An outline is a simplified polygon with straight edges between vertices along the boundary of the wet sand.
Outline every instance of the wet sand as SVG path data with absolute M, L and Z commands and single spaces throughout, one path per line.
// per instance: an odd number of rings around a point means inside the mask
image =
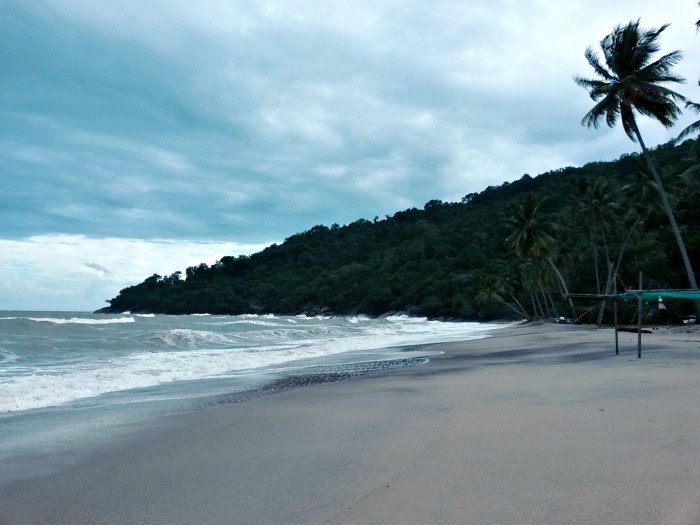
M 370 373 L 336 382 L 291 389 L 239 403 L 223 404 L 181 415 L 83 457 L 77 465 L 0 487 L 0 522 L 4 525 L 37 524 L 457 524 L 700 524 L 700 332 L 663 328 L 644 336 L 643 359 L 636 359 L 636 334 L 620 334 L 621 356 L 615 356 L 613 330 L 560 325 L 529 325 L 501 329 L 487 339 L 434 346 L 446 352 L 422 366 Z

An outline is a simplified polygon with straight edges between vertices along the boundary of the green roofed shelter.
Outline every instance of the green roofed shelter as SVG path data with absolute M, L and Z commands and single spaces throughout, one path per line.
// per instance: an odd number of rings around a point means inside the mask
M 612 294 L 567 294 L 567 297 L 605 301 L 610 300 L 637 300 L 640 298 L 643 300 L 652 300 L 660 298 L 674 298 L 681 299 L 700 300 L 700 290 L 691 290 L 686 289 L 682 290 L 628 290 L 622 293 Z
M 564 294 L 569 298 L 577 298 L 601 301 L 609 301 L 634 300 L 638 302 L 638 325 L 637 329 L 638 337 L 638 358 L 641 357 L 642 300 L 661 300 L 665 298 L 686 299 L 700 301 L 700 290 L 687 289 L 679 290 L 680 289 L 673 290 L 669 289 L 663 290 L 641 290 L 641 274 L 640 272 L 640 290 L 628 290 L 622 293 L 604 294 Z M 617 306 L 615 312 L 615 340 L 616 354 L 619 354 L 618 343 Z
M 700 290 L 649 290 L 635 291 L 631 290 L 626 292 L 617 294 L 612 294 L 608 299 L 617 300 L 626 300 L 637 299 L 641 296 L 642 300 L 651 300 L 659 298 L 670 298 L 683 299 L 700 300 Z

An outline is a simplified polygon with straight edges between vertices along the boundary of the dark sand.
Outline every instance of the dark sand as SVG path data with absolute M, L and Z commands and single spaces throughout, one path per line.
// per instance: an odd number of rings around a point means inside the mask
M 492 338 L 437 346 L 446 353 L 423 365 L 294 389 L 240 403 L 220 405 L 171 418 L 159 429 L 145 429 L 135 436 L 84 456 L 77 466 L 0 487 L 0 524 L 295 524 L 700 524 L 700 332 L 663 328 L 644 338 L 644 358 L 636 360 L 636 334 L 620 334 L 622 355 L 615 357 L 613 331 L 558 325 L 523 325 L 495 332 Z

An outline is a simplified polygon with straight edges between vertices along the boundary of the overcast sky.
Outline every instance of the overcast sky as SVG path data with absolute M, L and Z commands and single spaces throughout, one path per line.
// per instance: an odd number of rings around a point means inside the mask
M 596 160 L 611 160 L 636 149 L 621 129 L 584 129 L 579 122 L 593 103 L 571 77 L 591 74 L 583 54 L 588 45 L 595 46 L 616 25 L 640 18 L 643 28 L 672 23 L 660 39 L 664 53 L 680 48 L 686 56 L 676 70 L 689 81 L 676 89 L 690 98 L 700 99 L 700 38 L 693 25 L 700 15 L 696 0 L 531 0 L 296 0 L 218 1 L 133 0 L 1 0 L 0 15 L 0 309 L 95 310 L 122 289 L 155 273 L 166 275 L 203 261 L 211 264 L 223 256 L 252 252 L 318 224 L 340 224 L 387 215 L 437 199 L 455 201 L 486 186 Z M 642 119 L 642 131 L 651 146 L 671 140 L 695 115 L 687 115 L 673 131 Z

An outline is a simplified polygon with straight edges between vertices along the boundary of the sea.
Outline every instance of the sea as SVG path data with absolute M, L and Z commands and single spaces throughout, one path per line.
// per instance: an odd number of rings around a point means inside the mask
M 403 315 L 374 318 L 354 316 L 184 315 L 180 316 L 123 313 L 111 315 L 76 312 L 38 312 L 0 311 L 0 484 L 53 468 L 47 457 L 70 457 L 69 452 L 99 444 L 102 440 L 126 436 L 162 417 L 219 404 L 241 402 L 284 389 L 341 379 L 375 370 L 420 365 L 438 353 L 432 343 L 484 338 L 505 324 L 438 321 Z

